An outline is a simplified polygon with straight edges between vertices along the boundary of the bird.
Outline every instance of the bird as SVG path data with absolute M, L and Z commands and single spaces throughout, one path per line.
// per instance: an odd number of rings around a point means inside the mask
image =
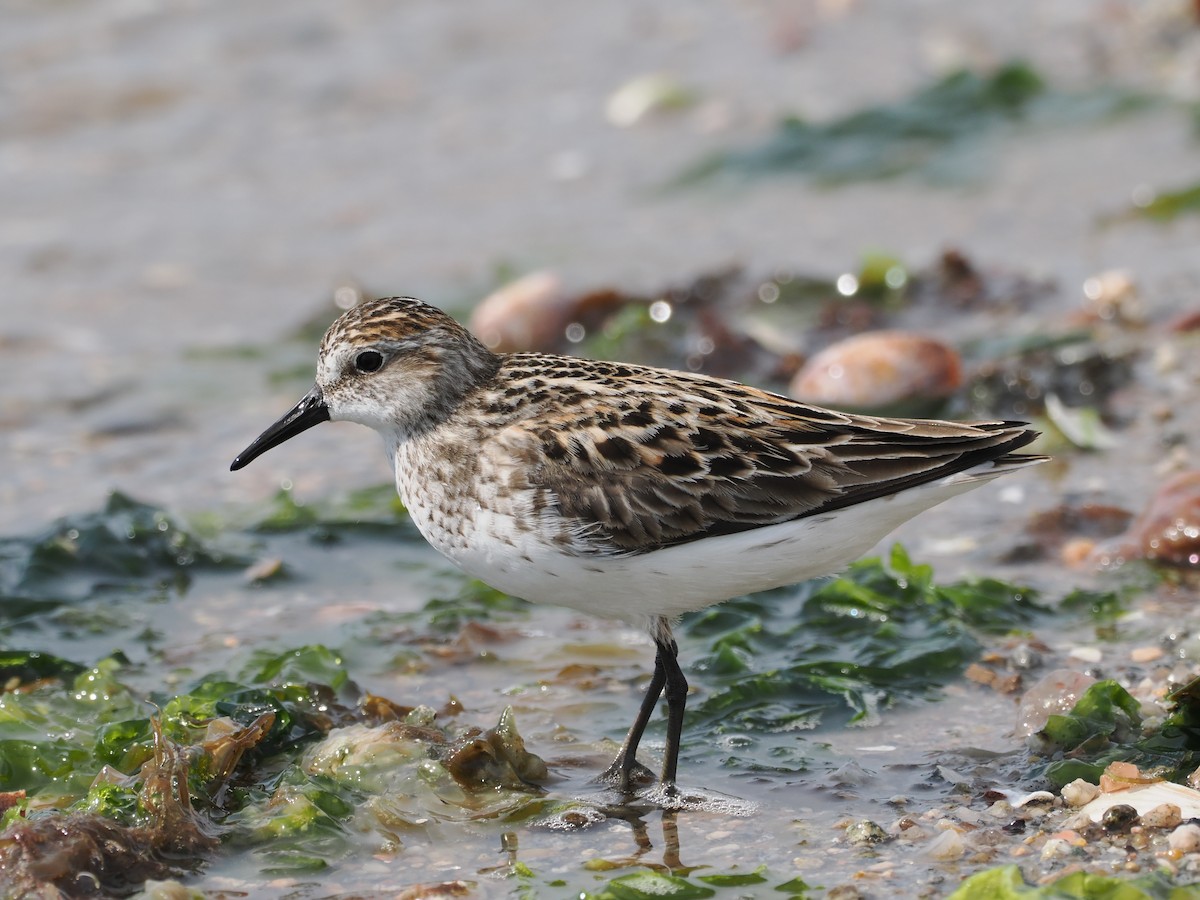
M 466 573 L 505 593 L 536 603 L 556 604 L 647 629 L 656 649 L 654 670 L 641 705 L 615 759 L 598 780 L 628 794 L 654 782 L 654 774 L 637 760 L 638 744 L 663 695 L 667 704 L 667 729 L 659 786 L 675 793 L 688 685 L 672 630 L 679 616 L 738 596 L 836 573 L 871 549 L 896 526 L 949 498 L 1047 457 L 1013 452 L 1034 441 L 1039 433 L 1016 421 L 959 422 L 881 417 L 826 409 L 730 380 L 694 373 L 536 352 L 496 353 L 443 310 L 409 296 L 365 300 L 337 317 L 320 342 L 314 387 L 235 458 L 230 470 L 238 470 L 266 451 L 327 420 L 351 421 L 379 432 L 393 466 L 397 490 L 415 526 L 431 545 Z

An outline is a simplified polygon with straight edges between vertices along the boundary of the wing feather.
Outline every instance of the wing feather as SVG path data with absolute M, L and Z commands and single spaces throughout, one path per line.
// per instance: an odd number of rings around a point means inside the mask
M 1001 421 L 966 423 L 874 417 L 822 409 L 750 387 L 704 376 L 612 364 L 574 365 L 560 357 L 519 354 L 508 358 L 506 377 L 537 381 L 539 398 L 513 407 L 511 393 L 504 400 L 512 418 L 497 438 L 506 454 L 520 460 L 536 496 L 534 507 L 565 518 L 576 538 L 572 546 L 580 553 L 637 553 L 830 511 L 932 481 L 988 461 L 1002 459 L 1037 436 L 1022 423 Z M 541 399 L 557 395 L 575 398 L 568 406 Z

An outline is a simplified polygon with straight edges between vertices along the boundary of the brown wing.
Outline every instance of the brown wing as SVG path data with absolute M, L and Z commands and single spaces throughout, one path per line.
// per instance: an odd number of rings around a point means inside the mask
M 540 495 L 536 506 L 548 506 L 577 523 L 576 532 L 588 552 L 639 552 L 799 518 L 882 496 L 1002 457 L 1035 439 L 1036 433 L 1015 422 L 958 423 L 859 416 L 813 407 L 768 392 L 703 376 L 592 362 L 577 370 L 556 359 L 553 370 L 528 372 L 527 410 L 502 435 L 508 450 L 529 466 L 529 483 Z M 513 357 L 534 364 L 538 357 Z

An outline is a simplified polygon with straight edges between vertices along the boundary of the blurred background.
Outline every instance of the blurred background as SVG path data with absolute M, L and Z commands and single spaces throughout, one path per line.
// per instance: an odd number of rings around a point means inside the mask
M 1200 43 L 1193 6 L 1180 0 L 985 4 L 934 0 L 896 4 L 862 0 L 769 0 L 709 4 L 613 2 L 580 7 L 505 0 L 448 4 L 436 0 L 254 3 L 7 0 L 0 15 L 0 374 L 0 529 L 11 532 L 97 502 L 114 486 L 181 508 L 266 495 L 288 474 L 312 491 L 390 477 L 377 446 L 330 426 L 232 478 L 225 469 L 233 455 L 290 403 L 313 358 L 313 337 L 295 348 L 293 379 L 267 380 L 261 357 L 307 322 L 329 322 L 337 289 L 417 295 L 463 313 L 505 278 L 548 268 L 572 291 L 607 287 L 648 293 L 735 264 L 764 276 L 781 269 L 835 278 L 878 251 L 920 267 L 955 247 L 982 264 L 1055 281 L 1058 303 L 1076 304 L 1088 276 L 1117 266 L 1132 271 L 1151 310 L 1192 296 L 1198 223 L 1184 215 L 1167 225 L 1125 212 L 1198 178 L 1193 104 L 1200 90 Z M 718 154 L 769 146 L 787 115 L 822 124 L 907 102 L 955 70 L 986 73 L 1022 60 L 1054 96 L 1085 100 L 1043 105 L 1029 123 L 968 122 L 934 163 L 846 172 L 688 175 Z M 1127 115 L 1109 91 L 1134 97 Z
M 685 620 L 678 632 L 693 690 L 684 759 L 691 784 L 747 801 L 679 817 L 591 804 L 580 820 L 487 823 L 469 803 L 444 831 L 445 801 L 414 807 L 411 835 L 326 823 L 347 854 L 289 860 L 288 841 L 247 849 L 252 820 L 201 876 L 216 890 L 241 890 L 270 875 L 335 864 L 309 887 L 323 896 L 419 878 L 488 880 L 517 849 L 542 878 L 564 873 L 588 890 L 610 868 L 766 865 L 782 880 L 793 871 L 853 898 L 877 875 L 881 895 L 938 895 L 973 867 L 1025 856 L 1027 876 L 1078 868 L 1077 842 L 1028 843 L 1043 814 L 980 806 L 1030 789 L 1032 736 L 1050 709 L 1068 710 L 1092 677 L 1120 679 L 1147 709 L 1194 676 L 1200 641 L 1188 628 L 1200 555 L 1200 349 L 1200 9 L 1190 0 L 906 0 L 758 0 L 562 3 L 521 0 L 257 0 L 0 0 L 0 590 L 5 646 L 79 674 L 101 659 L 131 720 L 214 672 L 215 683 L 334 685 L 443 709 L 446 729 L 491 725 L 511 703 L 530 746 L 551 763 L 550 802 L 576 802 L 623 732 L 652 658 L 643 632 L 562 610 L 526 609 L 451 572 L 394 508 L 387 459 L 363 428 L 325 424 L 231 475 L 228 463 L 310 386 L 321 332 L 360 296 L 411 294 L 446 308 L 507 348 L 580 352 L 727 374 L 819 401 L 852 361 L 875 373 L 849 407 L 918 398 L 936 405 L 888 412 L 1032 419 L 1055 461 L 947 504 L 904 527 L 876 606 L 811 603 L 813 584 L 737 601 Z M 109 725 L 106 694 L 57 687 L 37 669 L 44 695 L 65 701 L 56 719 L 16 720 L 17 739 L 99 761 L 87 724 Z M 1105 566 L 1136 557 L 1173 570 L 1128 604 Z M 966 570 L 996 577 L 927 602 L 928 562 L 943 585 Z M 1127 834 L 1092 844 L 1097 867 L 1132 866 Z M 7 777 L 48 795 L 61 775 L 39 763 L 38 779 Z M 1147 872 L 1167 864 L 1165 831 L 1142 857 Z M 1065 600 L 1033 613 L 1027 584 Z M 6 680 L 6 703 L 37 705 L 40 694 L 12 691 Z M 45 845 L 74 879 L 52 829 Z M 205 556 L 208 536 L 235 548 Z

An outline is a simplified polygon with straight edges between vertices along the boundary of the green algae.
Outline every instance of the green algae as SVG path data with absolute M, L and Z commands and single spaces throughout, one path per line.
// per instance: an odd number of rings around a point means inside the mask
M 796 116 L 785 117 L 759 146 L 717 153 L 688 168 L 676 181 L 677 186 L 691 184 L 721 175 L 751 177 L 785 173 L 803 174 L 825 184 L 884 179 L 914 173 L 933 183 L 959 183 L 977 176 L 981 167 L 977 153 L 987 139 L 1011 132 L 1018 126 L 1080 124 L 1104 121 L 1146 107 L 1152 100 L 1133 91 L 1112 87 L 1083 92 L 1069 92 L 1053 89 L 1034 68 L 1024 62 L 1010 62 L 989 73 L 964 70 L 953 72 L 894 103 L 870 107 L 824 123 L 813 123 Z
M 224 663 L 168 670 L 152 655 L 136 663 L 117 653 L 90 664 L 20 646 L 5 650 L 0 665 L 23 689 L 0 696 L 0 789 L 27 790 L 30 803 L 144 829 L 150 814 L 141 798 L 137 772 L 154 757 L 157 733 L 180 747 L 204 747 L 214 721 L 245 731 L 262 724 L 253 745 L 237 749 L 239 778 L 213 789 L 214 762 L 200 758 L 186 777 L 190 803 L 206 821 L 224 831 L 222 855 L 265 875 L 294 877 L 341 869 L 359 858 L 399 855 L 447 827 L 518 829 L 535 834 L 549 822 L 589 821 L 597 811 L 584 800 L 546 794 L 529 783 L 539 778 L 503 747 L 517 745 L 510 721 L 484 733 L 464 722 L 439 723 L 420 707 L 390 726 L 374 718 L 350 670 L 351 647 L 395 645 L 419 657 L 488 622 L 488 628 L 529 619 L 529 606 L 459 575 L 449 574 L 410 608 L 367 613 L 325 634 L 326 642 L 281 647 L 273 638 L 222 654 Z M 678 633 L 694 688 L 683 754 L 693 762 L 706 758 L 740 774 L 803 772 L 824 752 L 788 729 L 876 719 L 891 706 L 933 698 L 977 656 L 987 637 L 1023 631 L 1052 614 L 1037 592 L 992 578 L 942 584 L 897 546 L 887 560 L 857 563 L 842 578 L 741 598 L 686 618 Z M 300 515 L 246 517 L 235 539 L 290 560 L 319 554 L 288 582 L 237 587 L 258 603 L 288 596 L 314 577 L 327 577 L 320 562 L 334 545 L 313 538 L 327 529 L 352 541 L 355 560 L 408 543 L 411 525 L 390 501 L 390 487 L 310 506 Z M 230 584 L 229 556 L 195 532 L 165 542 L 157 562 L 143 563 L 121 595 L 131 609 L 158 604 L 156 583 L 180 567 L 193 595 L 203 595 L 210 582 Z M 1119 693 L 1080 709 L 1080 725 L 1051 729 L 1063 742 L 1146 740 Z M 758 872 L 671 871 L 680 891 L 701 890 L 732 897 L 749 890 L 805 896 L 808 886 Z M 1141 758 L 1187 752 L 1195 730 L 1187 694 Z M 597 882 L 582 868 L 569 881 L 572 890 L 607 897 L 636 896 L 644 880 L 610 872 Z M 536 866 L 513 875 L 523 896 L 560 896 L 563 884 L 538 875 Z M 1063 611 L 1070 615 L 1113 606 L 1105 595 L 1076 595 Z M 167 514 L 125 499 L 117 509 L 136 508 L 157 533 Z M 143 547 L 145 532 L 112 528 L 116 540 Z M 1109 715 L 1129 720 L 1106 731 L 1092 722 Z M 182 545 L 199 548 L 193 558 L 173 552 Z M 87 556 L 63 556 L 68 568 Z M 96 590 L 109 598 L 107 581 Z
M 1033 768 L 1033 774 L 1043 776 L 1058 788 L 1080 777 L 1096 784 L 1107 765 L 1116 761 L 1134 763 L 1140 770 L 1174 781 L 1182 781 L 1200 766 L 1200 681 L 1199 677 L 1181 687 L 1167 697 L 1168 715 L 1160 722 L 1145 723 L 1140 703 L 1115 681 L 1105 680 L 1091 684 L 1068 713 L 1050 716 L 1042 729 L 1031 738 L 1031 743 L 1044 760 Z
M 1132 877 L 1121 877 L 1081 871 L 1071 873 L 1044 884 L 1033 886 L 1026 884 L 1017 865 L 1008 865 L 977 873 L 968 878 L 950 895 L 949 900 L 1188 900 L 1200 897 L 1200 885 L 1179 885 L 1170 878 L 1156 872 Z
M 123 664 L 110 658 L 90 669 L 63 662 L 60 673 L 80 672 L 70 680 L 42 677 L 29 689 L 0 693 L 0 791 L 21 791 L 43 816 L 58 809 L 74 823 L 108 821 L 126 828 L 147 829 L 157 813 L 146 800 L 145 767 L 166 746 L 204 748 L 205 755 L 195 755 L 179 789 L 187 791 L 187 803 L 224 831 L 227 845 L 250 850 L 268 875 L 325 868 L 354 850 L 365 831 L 377 835 L 376 844 L 386 843 L 388 832 L 413 829 L 431 817 L 472 819 L 512 814 L 539 794 L 525 779 L 545 776 L 544 764 L 525 751 L 510 711 L 492 731 L 444 731 L 434 726 L 433 710 L 414 710 L 405 721 L 364 727 L 364 713 L 342 703 L 359 694 L 337 654 L 319 645 L 274 652 L 254 651 L 232 678 L 220 672 L 199 678 L 183 692 L 146 702 L 121 682 Z M 241 766 L 242 778 L 229 788 L 227 778 L 233 766 Z M 230 746 L 230 734 L 252 733 L 254 739 Z
M 114 600 L 155 599 L 186 592 L 195 571 L 227 569 L 243 566 L 246 560 L 198 537 L 164 511 L 114 492 L 102 509 L 94 513 L 61 519 L 45 531 L 30 538 L 0 538 L 0 627 L 20 622 L 22 618 L 67 604 L 104 597 Z
M 1181 216 L 1200 213 L 1200 183 L 1193 183 L 1182 187 L 1158 191 L 1142 202 L 1135 203 L 1128 216 L 1118 218 L 1138 217 L 1162 223 L 1172 222 Z
M 978 635 L 1025 628 L 1048 611 L 1033 590 L 990 578 L 938 585 L 929 566 L 915 564 L 898 544 L 886 564 L 877 558 L 856 563 L 841 578 L 733 601 L 684 619 L 683 634 L 706 644 L 709 651 L 693 666 L 703 677 L 705 695 L 689 709 L 689 725 L 715 735 L 744 735 L 741 745 L 723 761 L 729 766 L 780 770 L 803 764 L 790 734 L 828 719 L 860 723 L 877 717 L 881 711 L 899 702 L 935 697 L 938 688 L 960 674 L 982 649 Z
M 310 503 L 301 503 L 291 489 L 282 489 L 265 502 L 246 527 L 253 532 L 265 534 L 307 531 L 322 539 L 345 531 L 367 530 L 385 533 L 394 529 L 404 532 L 403 536 L 418 537 L 392 484 L 383 484 L 360 489 Z

